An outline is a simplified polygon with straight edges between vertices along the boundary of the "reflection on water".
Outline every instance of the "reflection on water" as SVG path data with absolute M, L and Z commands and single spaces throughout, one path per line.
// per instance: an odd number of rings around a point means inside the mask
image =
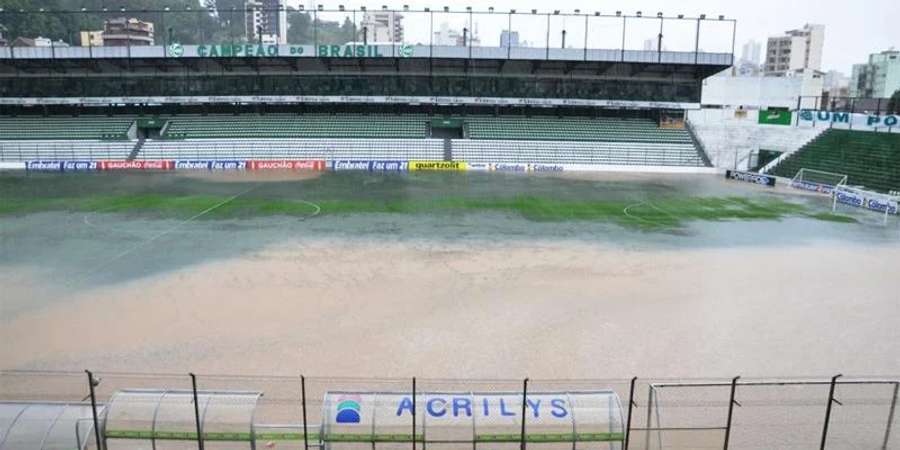
M 1 248 L 0 265 L 9 278 L 16 268 L 39 274 L 66 288 L 130 280 L 207 261 L 244 255 L 289 241 L 326 239 L 349 243 L 355 240 L 417 243 L 448 242 L 461 249 L 506 242 L 567 241 L 637 250 L 802 245 L 831 241 L 867 245 L 898 245 L 900 234 L 896 217 L 885 227 L 879 215 L 863 211 L 844 210 L 861 221 L 856 224 L 833 223 L 803 218 L 790 218 L 777 221 L 695 221 L 674 229 L 651 231 L 623 227 L 609 222 L 575 221 L 551 222 L 530 221 L 514 213 L 491 211 L 402 214 L 379 213 L 323 215 L 307 219 L 285 216 L 251 217 L 183 222 L 196 213 L 157 211 L 152 214 L 58 211 L 0 217 Z M 714 176 L 670 176 L 623 174 L 586 174 L 560 177 L 492 174 L 376 174 L 345 172 L 312 177 L 306 174 L 259 177 L 253 173 L 186 175 L 176 173 L 92 174 L 80 175 L 0 174 L 0 194 L 9 199 L 140 195 L 155 194 L 171 196 L 200 195 L 230 197 L 240 193 L 248 198 L 304 200 L 309 201 L 406 199 L 429 202 L 449 198 L 508 198 L 522 195 L 564 200 L 603 200 L 637 202 L 680 196 L 737 196 L 755 198 L 778 196 L 825 212 L 831 206 L 827 198 L 776 191 L 744 183 L 729 182 Z

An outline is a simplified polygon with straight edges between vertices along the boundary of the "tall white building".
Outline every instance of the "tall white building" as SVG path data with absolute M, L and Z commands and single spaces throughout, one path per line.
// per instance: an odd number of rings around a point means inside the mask
M 509 47 L 516 47 L 520 46 L 519 32 L 515 31 L 503 30 L 500 36 L 500 46 L 504 48 Z
M 850 80 L 847 76 L 840 72 L 835 70 L 832 70 L 825 73 L 823 80 L 823 91 L 828 93 L 832 97 L 845 97 L 849 95 L 849 88 Z
M 400 13 L 391 11 L 376 11 L 365 13 L 359 27 L 359 40 L 362 41 L 384 43 L 393 42 L 398 43 L 402 43 L 404 39 L 404 29 L 402 23 L 403 16 Z
M 891 49 L 883 52 L 870 55 L 868 63 L 854 65 L 850 87 L 850 95 L 854 97 L 875 98 L 890 98 L 894 92 L 900 90 L 900 51 Z
M 287 44 L 287 13 L 285 7 L 285 0 L 246 0 L 245 6 L 247 11 L 245 18 L 246 19 L 245 28 L 247 39 L 252 42 L 262 41 L 265 44 Z
M 824 41 L 824 25 L 808 24 L 801 29 L 787 31 L 784 36 L 772 37 L 768 38 L 764 73 L 768 76 L 789 76 L 807 69 L 811 70 L 820 71 L 822 66 L 822 56 Z
M 742 54 L 741 52 L 740 62 L 744 63 L 748 63 L 756 65 L 759 65 L 760 63 L 762 49 L 761 43 L 755 40 L 748 40 L 742 47 Z
M 474 31 L 467 26 L 464 32 L 450 28 L 449 23 L 442 22 L 439 27 L 438 31 L 434 31 L 434 37 L 433 41 L 434 45 L 443 46 L 461 46 L 465 45 L 476 46 L 480 46 L 480 41 L 477 30 L 477 22 Z

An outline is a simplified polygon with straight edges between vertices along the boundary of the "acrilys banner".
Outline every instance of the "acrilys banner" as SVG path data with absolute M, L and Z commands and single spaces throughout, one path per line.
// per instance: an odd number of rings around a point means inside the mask
M 173 170 L 175 165 L 173 160 L 138 160 L 128 161 L 120 160 L 110 161 L 99 161 L 98 166 L 99 170 Z
M 324 171 L 326 167 L 326 161 L 322 160 L 252 160 L 247 162 L 247 168 L 250 170 L 301 170 Z
M 728 179 L 774 187 L 776 184 L 776 178 L 768 175 L 748 172 L 730 170 L 726 170 L 725 177 Z
M 409 161 L 409 171 L 467 171 L 467 162 L 449 161 Z

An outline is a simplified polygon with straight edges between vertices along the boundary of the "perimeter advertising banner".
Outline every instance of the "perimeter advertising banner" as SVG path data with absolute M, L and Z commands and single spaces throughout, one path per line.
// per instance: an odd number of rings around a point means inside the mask
M 776 184 L 776 178 L 768 175 L 741 171 L 726 170 L 725 178 L 728 179 L 774 187 Z
M 323 171 L 326 169 L 326 161 L 322 160 L 251 160 L 246 163 L 248 170 L 300 170 Z
M 359 161 L 355 160 L 352 161 L 348 160 L 345 161 L 340 160 L 331 162 L 331 169 L 335 171 L 359 171 L 382 172 L 401 172 L 409 170 L 407 161 L 375 161 L 363 160 Z
M 174 161 L 164 160 L 145 160 L 123 161 L 110 161 L 99 161 L 98 166 L 99 170 L 173 170 L 175 165 Z
M 48 172 L 61 172 L 63 169 L 63 161 L 25 161 L 25 169 L 29 171 Z
M 855 130 L 859 130 L 894 129 L 900 127 L 900 115 L 875 115 L 858 113 L 838 112 L 810 110 L 800 110 L 799 115 L 798 126 L 811 126 L 823 123 L 840 128 L 851 128 Z
M 247 162 L 242 160 L 180 160 L 174 162 L 174 168 L 177 170 L 245 170 L 247 166 Z
M 791 181 L 791 187 L 797 189 L 798 189 L 827 194 L 831 194 L 834 190 L 834 186 L 830 185 L 806 181 L 801 181 Z
M 840 186 L 835 189 L 834 193 L 836 202 L 838 203 L 885 213 L 894 215 L 898 214 L 898 199 L 893 197 L 881 194 L 844 187 Z
M 466 171 L 468 167 L 466 162 L 448 161 L 409 161 L 409 171 Z
M 758 124 L 777 125 L 781 125 L 788 126 L 792 124 L 792 114 L 790 111 L 780 110 L 771 110 L 765 109 L 759 111 L 758 120 Z

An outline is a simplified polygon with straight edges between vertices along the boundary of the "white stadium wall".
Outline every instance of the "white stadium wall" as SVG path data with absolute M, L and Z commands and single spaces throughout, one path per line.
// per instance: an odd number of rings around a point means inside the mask
M 824 82 L 823 77 L 808 75 L 794 77 L 737 77 L 718 75 L 706 79 L 703 83 L 701 103 L 705 106 L 740 107 L 747 109 L 786 108 L 793 110 L 797 109 L 798 97 L 816 97 L 821 96 Z M 811 104 L 800 106 L 804 108 L 816 107 L 813 98 L 803 100 Z
M 800 128 L 793 126 L 771 125 L 760 125 L 758 122 L 759 110 L 738 110 L 732 109 L 705 109 L 688 111 L 688 119 L 697 137 L 704 147 L 714 167 L 741 170 L 747 170 L 752 154 L 762 149 L 783 152 L 790 155 L 823 132 L 827 128 Z

